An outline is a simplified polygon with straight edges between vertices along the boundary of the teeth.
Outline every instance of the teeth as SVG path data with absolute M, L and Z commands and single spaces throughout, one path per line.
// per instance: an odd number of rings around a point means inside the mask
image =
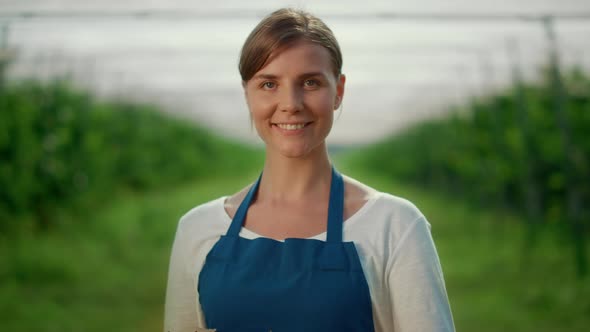
M 304 124 L 277 124 L 278 127 L 285 130 L 296 130 L 301 129 L 306 125 Z

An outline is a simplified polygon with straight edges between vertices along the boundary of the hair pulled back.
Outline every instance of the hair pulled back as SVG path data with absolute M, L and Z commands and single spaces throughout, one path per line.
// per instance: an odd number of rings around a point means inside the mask
M 338 43 L 333 33 L 323 21 L 317 17 L 303 10 L 284 8 L 271 13 L 258 24 L 246 39 L 241 51 L 239 63 L 239 70 L 243 82 L 247 82 L 262 68 L 267 64 L 275 54 L 297 42 L 303 40 L 319 44 L 329 51 L 331 59 L 333 72 L 336 77 L 340 75 L 342 67 L 342 54 Z

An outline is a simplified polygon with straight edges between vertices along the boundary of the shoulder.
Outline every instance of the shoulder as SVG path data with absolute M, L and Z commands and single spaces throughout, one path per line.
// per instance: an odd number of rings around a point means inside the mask
M 411 201 L 403 197 L 398 195 L 380 191 L 345 175 L 346 192 L 350 192 L 349 198 L 346 199 L 347 203 L 352 199 L 353 205 L 357 206 L 363 217 L 362 224 L 367 227 L 385 232 L 396 237 L 401 236 L 409 230 L 419 223 L 424 223 L 430 227 L 421 210 Z
M 345 187 L 347 198 L 345 199 L 360 202 L 362 206 L 367 203 L 370 204 L 370 210 L 376 212 L 386 215 L 391 217 L 392 220 L 407 220 L 411 221 L 424 216 L 422 213 L 414 203 L 407 199 L 387 192 L 382 192 L 348 176 L 343 176 L 345 183 Z
M 375 204 L 375 209 L 388 216 L 392 222 L 410 224 L 420 219 L 425 219 L 425 218 L 421 210 L 411 201 L 405 198 L 389 193 L 379 191 L 377 200 Z
M 193 233 L 196 231 L 200 232 L 206 229 L 211 229 L 211 227 L 217 224 L 221 224 L 224 218 L 223 203 L 225 200 L 225 196 L 223 196 L 195 206 L 183 215 L 181 217 L 178 224 L 178 232 L 186 232 Z
M 229 223 L 224 220 L 222 204 L 225 197 L 221 197 L 201 204 L 191 209 L 187 212 L 179 219 L 173 243 L 172 256 L 171 260 L 175 261 L 175 264 L 181 264 L 185 266 L 186 271 L 194 271 L 196 266 L 202 262 L 208 250 L 223 233 Z
M 429 233 L 430 225 L 423 213 L 413 202 L 405 198 L 388 193 L 380 192 L 373 206 L 373 212 L 374 218 L 382 220 L 382 231 L 387 234 L 392 241 L 399 245 L 406 238 L 411 235 L 417 235 L 417 232 L 423 235 Z

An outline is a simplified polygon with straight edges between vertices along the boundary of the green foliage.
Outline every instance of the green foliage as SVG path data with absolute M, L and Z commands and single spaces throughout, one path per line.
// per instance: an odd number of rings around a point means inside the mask
M 174 184 L 186 180 L 208 176 L 213 173 L 231 170 L 239 171 L 241 166 L 249 164 L 252 157 L 259 158 L 260 153 L 253 149 L 219 138 L 192 124 L 164 115 L 152 106 L 123 102 L 98 102 L 87 93 L 77 90 L 66 81 L 59 80 L 46 84 L 30 81 L 3 86 L 0 92 L 0 208 L 1 228 L 6 229 L 13 227 L 10 223 L 11 217 L 30 214 L 42 228 L 49 228 L 56 209 L 66 206 L 86 206 L 87 202 L 101 199 L 119 189 L 145 190 Z
M 585 255 L 583 235 L 588 235 L 590 215 L 590 129 L 590 80 L 579 71 L 572 71 L 562 83 L 566 92 L 565 104 L 559 105 L 555 89 L 556 79 L 548 76 L 544 82 L 516 85 L 507 91 L 473 101 L 462 109 L 451 110 L 448 117 L 424 122 L 363 151 L 356 156 L 356 163 L 378 173 L 426 187 L 448 192 L 483 206 L 510 208 L 522 214 L 530 225 L 549 224 L 562 225 L 563 234 L 572 234 L 579 255 Z M 584 258 L 578 257 L 578 264 L 582 273 L 585 268 Z
M 257 165 L 250 160 L 248 171 L 230 171 L 210 177 L 172 187 L 144 192 L 121 192 L 113 195 L 99 208 L 87 210 L 83 217 L 62 212 L 54 217 L 60 221 L 55 226 L 44 232 L 16 232 L 9 235 L 0 233 L 0 294 L 0 331 L 119 331 L 123 332 L 140 331 L 161 331 L 166 281 L 171 245 L 179 218 L 196 205 L 231 192 L 235 192 L 255 179 L 258 172 Z

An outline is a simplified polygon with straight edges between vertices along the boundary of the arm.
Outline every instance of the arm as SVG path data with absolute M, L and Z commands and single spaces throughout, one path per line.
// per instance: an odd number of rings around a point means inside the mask
M 188 235 L 184 229 L 182 219 L 177 229 L 172 249 L 169 267 L 166 296 L 164 326 L 164 332 L 194 332 L 197 328 L 197 312 L 196 303 L 197 299 L 196 288 L 193 277 L 189 270 L 187 257 L 190 245 Z
M 422 331 L 439 332 L 455 332 L 453 320 L 444 282 L 443 275 L 438 256 L 430 231 L 430 225 L 422 215 L 410 223 L 388 260 L 386 271 L 387 280 L 393 309 L 394 331 L 399 332 L 418 332 Z

